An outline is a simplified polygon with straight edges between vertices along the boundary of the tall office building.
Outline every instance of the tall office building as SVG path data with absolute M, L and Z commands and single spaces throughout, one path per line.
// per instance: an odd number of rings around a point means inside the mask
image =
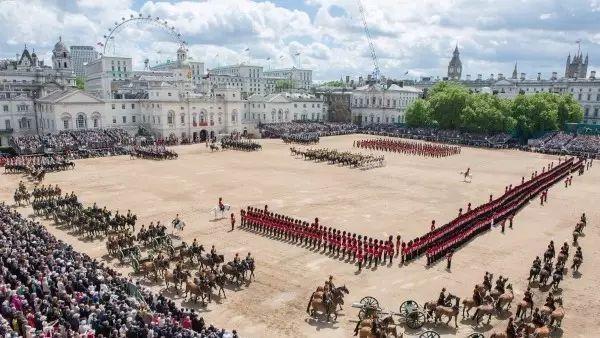
M 91 46 L 71 46 L 70 49 L 73 67 L 76 77 L 85 78 L 85 69 L 84 65 L 98 59 L 98 52 Z

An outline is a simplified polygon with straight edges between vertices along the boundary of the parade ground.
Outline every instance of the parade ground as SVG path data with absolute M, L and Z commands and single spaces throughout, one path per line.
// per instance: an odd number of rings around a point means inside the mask
M 554 240 L 558 250 L 564 241 L 571 243 L 573 228 L 583 212 L 587 213 L 588 225 L 579 241 L 583 251 L 584 260 L 579 275 L 574 276 L 569 269 L 561 286 L 566 316 L 555 337 L 596 337 L 599 333 L 600 297 L 597 292 L 600 281 L 600 207 L 600 162 L 580 177 L 575 172 L 572 186 L 565 188 L 561 181 L 549 190 L 547 205 L 542 206 L 536 198 L 514 217 L 514 228 L 501 233 L 499 226 L 475 238 L 454 254 L 451 272 L 446 270 L 445 259 L 427 269 L 424 257 L 401 267 L 397 257 L 392 264 L 364 269 L 359 273 L 356 265 L 288 242 L 240 229 L 230 230 L 229 218 L 213 221 L 209 210 L 216 206 L 219 197 L 231 205 L 239 224 L 239 210 L 248 206 L 263 207 L 266 203 L 271 211 L 311 221 L 317 216 L 321 224 L 382 239 L 399 234 L 407 241 L 427 232 L 432 220 L 441 225 L 454 218 L 470 202 L 475 206 L 487 201 L 490 194 L 501 195 L 508 184 L 518 185 L 524 177 L 553 161 L 558 164 L 558 157 L 513 150 L 494 150 L 463 147 L 461 154 L 440 159 L 353 149 L 354 152 L 384 154 L 386 166 L 364 170 L 307 161 L 290 156 L 290 146 L 279 140 L 259 140 L 264 149 L 257 152 L 224 151 L 211 153 L 204 144 L 173 147 L 179 154 L 179 159 L 167 161 L 132 159 L 122 156 L 77 160 L 75 170 L 47 174 L 43 184 L 58 184 L 64 193 L 74 191 L 84 206 L 96 205 L 125 214 L 129 208 L 138 218 L 136 228 L 154 221 L 168 224 L 178 214 L 187 225 L 180 237 L 190 244 L 195 237 L 209 251 L 212 244 L 229 262 L 237 252 L 244 258 L 249 251 L 256 260 L 256 280 L 240 288 L 228 287 L 226 298 L 217 298 L 205 308 L 186 300 L 181 305 L 199 310 L 206 322 L 230 329 L 237 329 L 241 337 L 350 337 L 354 332 L 358 311 L 350 305 L 366 296 L 376 297 L 384 310 L 397 311 L 403 301 L 411 299 L 421 304 L 436 300 L 442 287 L 463 299 L 472 297 L 473 286 L 482 282 L 486 271 L 509 278 L 515 292 L 512 313 L 523 296 L 531 264 L 536 255 L 542 256 L 549 241 Z M 350 292 L 336 322 L 310 319 L 306 311 L 310 294 L 331 275 L 336 286 L 346 285 Z M 119 265 L 107 255 L 104 240 L 83 241 L 45 222 L 51 232 L 78 250 L 111 264 L 125 274 L 131 273 L 131 267 Z M 465 337 L 472 332 L 483 332 L 488 336 L 492 331 L 505 329 L 509 314 L 475 328 L 472 320 L 459 321 L 459 327 L 428 324 L 423 329 L 433 329 L 445 336 Z M 352 150 L 353 141 L 370 137 L 364 135 L 325 137 L 314 148 Z M 0 199 L 11 203 L 21 175 L 0 175 Z M 132 276 L 155 290 L 182 302 L 183 296 L 172 289 L 164 290 L 164 284 Z M 541 307 L 547 294 L 533 287 L 535 304 Z M 459 173 L 471 167 L 472 181 L 467 184 Z M 30 214 L 31 208 L 17 208 L 21 213 Z

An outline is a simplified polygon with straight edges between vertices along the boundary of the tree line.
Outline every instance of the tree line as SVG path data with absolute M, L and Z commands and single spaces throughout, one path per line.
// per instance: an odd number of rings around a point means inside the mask
M 407 109 L 405 119 L 407 125 L 414 127 L 429 127 L 458 130 L 481 133 L 498 133 L 503 132 L 515 134 L 524 140 L 541 132 L 560 130 L 564 128 L 566 123 L 574 123 L 581 122 L 583 118 L 583 110 L 580 104 L 569 94 L 559 94 L 544 92 L 528 95 L 520 94 L 513 99 L 505 99 L 489 93 L 472 93 L 465 87 L 457 83 L 449 82 L 440 82 L 432 87 L 426 99 L 420 99 L 412 103 Z

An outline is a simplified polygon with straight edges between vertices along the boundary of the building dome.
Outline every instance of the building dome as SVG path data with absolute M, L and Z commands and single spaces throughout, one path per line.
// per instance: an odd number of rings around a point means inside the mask
M 62 41 L 62 39 L 63 38 L 59 37 L 59 41 L 55 44 L 53 51 L 56 54 L 62 53 L 63 52 L 68 51 L 66 47 Z

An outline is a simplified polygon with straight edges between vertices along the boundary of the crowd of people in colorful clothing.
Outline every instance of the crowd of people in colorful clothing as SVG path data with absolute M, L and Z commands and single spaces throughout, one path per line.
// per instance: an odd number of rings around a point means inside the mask
M 57 239 L 40 224 L 24 218 L 4 204 L 0 204 L 0 337 L 7 337 L 157 337 L 208 337 L 212 338 L 237 337 L 237 333 L 207 326 L 197 312 L 181 309 L 171 300 L 151 292 L 123 277 L 113 270 L 84 254 L 77 252 L 69 245 Z
M 383 139 L 366 139 L 364 140 L 360 140 L 354 141 L 353 146 L 355 147 L 374 150 L 399 153 L 428 157 L 440 158 L 460 154 L 461 148 L 457 146 L 453 146 L 438 144 L 431 144 L 399 140 Z
M 113 149 L 127 145 L 131 145 L 135 143 L 134 137 L 128 134 L 125 130 L 116 128 L 112 129 L 92 129 L 68 131 L 61 131 L 54 134 L 40 135 L 30 135 L 14 137 L 10 138 L 10 143 L 15 149 L 20 154 L 26 155 L 31 154 L 40 154 L 50 150 L 56 153 L 76 152 L 80 150 Z

